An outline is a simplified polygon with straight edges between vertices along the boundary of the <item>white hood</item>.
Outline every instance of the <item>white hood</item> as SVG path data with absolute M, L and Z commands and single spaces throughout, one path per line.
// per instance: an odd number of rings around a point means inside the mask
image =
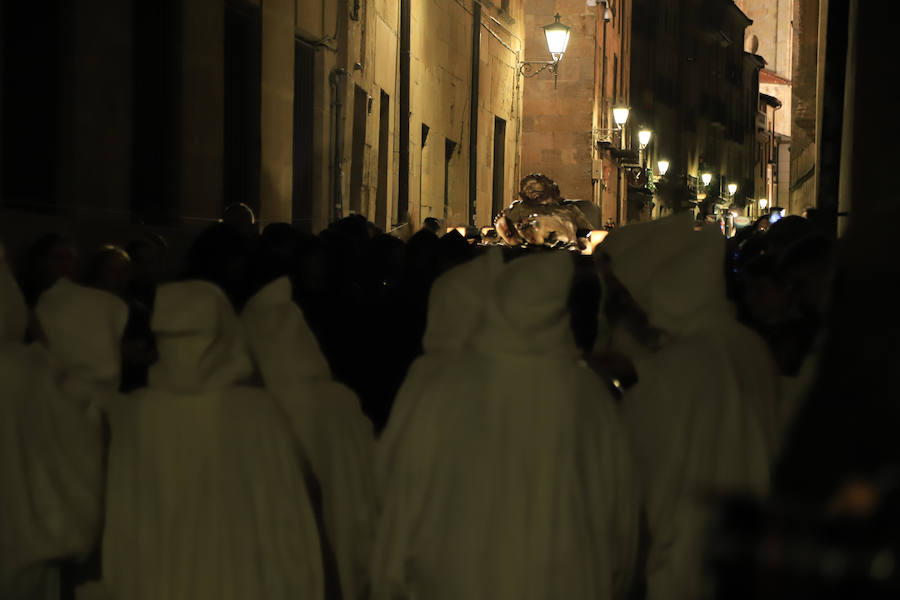
M 720 319 L 730 317 L 732 309 L 726 297 L 724 267 L 725 255 L 725 241 L 718 229 L 709 226 L 695 232 L 690 213 L 680 213 L 658 220 L 629 226 L 615 230 L 608 236 L 600 248 L 611 257 L 611 269 L 647 314 L 651 324 L 677 335 L 685 335 L 714 326 Z
M 595 598 L 624 599 L 630 587 L 637 536 L 637 509 L 626 437 L 612 401 L 602 382 L 580 362 L 570 327 L 567 301 L 574 265 L 566 250 L 521 257 L 503 265 L 495 252 L 452 271 L 435 286 L 429 309 L 447 311 L 429 315 L 429 327 L 462 334 L 453 338 L 454 352 L 444 346 L 417 359 L 400 389 L 390 420 L 376 452 L 383 504 L 373 555 L 373 598 L 421 597 L 434 600 L 464 598 L 530 599 L 547 598 Z M 483 274 L 486 263 L 497 269 L 491 277 Z M 472 294 L 481 291 L 483 304 Z
M 45 337 L 50 354 L 56 359 L 69 377 L 90 383 L 117 386 L 120 378 L 121 362 L 121 340 L 128 317 L 128 308 L 124 301 L 108 292 L 75 284 L 66 279 L 61 279 L 41 295 L 35 311 Z
M 159 359 L 149 370 L 148 383 L 151 387 L 182 392 L 224 388 L 249 378 L 252 374 L 252 365 L 239 322 L 229 301 L 222 291 L 212 283 L 201 281 L 186 281 L 165 284 L 158 287 L 151 324 L 151 328 L 156 338 Z
M 330 369 L 316 338 L 306 322 L 303 313 L 292 300 L 292 287 L 288 277 L 282 277 L 265 286 L 248 301 L 241 315 L 249 347 L 267 385 L 288 385 L 293 381 L 305 382 L 310 379 L 331 380 Z M 286 358 L 290 360 L 290 368 L 277 368 L 284 363 Z
M 19 342 L 23 340 L 27 324 L 27 308 L 24 298 L 7 262 L 4 248 L 0 244 L 0 342 L 5 341 Z
M 359 598 L 365 594 L 368 563 L 374 531 L 375 508 L 372 460 L 374 437 L 371 424 L 362 412 L 358 399 L 349 388 L 332 380 L 328 365 L 300 309 L 291 299 L 291 284 L 287 278 L 281 278 L 267 285 L 248 301 L 241 315 L 247 341 L 266 388 L 273 395 L 288 418 L 295 436 L 305 451 L 320 491 L 326 538 L 333 551 L 344 598 Z
M 452 351 L 461 349 L 479 335 L 484 322 L 488 295 L 494 278 L 503 268 L 502 252 L 497 248 L 491 248 L 483 256 L 447 271 L 434 282 L 429 295 L 426 330 L 423 339 L 423 345 L 426 353 L 442 351 Z
M 487 287 L 487 301 L 483 337 L 478 345 L 478 351 L 490 354 L 530 356 L 534 355 L 568 357 L 574 360 L 579 356 L 572 331 L 568 301 L 574 270 L 572 256 L 567 252 L 543 252 L 536 255 L 522 257 L 509 262 Z

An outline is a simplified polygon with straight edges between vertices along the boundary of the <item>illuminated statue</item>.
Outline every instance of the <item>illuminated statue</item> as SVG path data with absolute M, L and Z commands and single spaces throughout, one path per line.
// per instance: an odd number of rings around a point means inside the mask
M 532 173 L 523 178 L 520 183 L 519 199 L 515 201 L 505 210 L 500 212 L 495 219 L 494 225 L 498 234 L 507 245 L 518 246 L 527 244 L 560 247 L 579 245 L 577 234 L 579 230 L 589 230 L 593 228 L 579 208 L 573 204 L 561 200 L 558 186 L 551 178 L 539 173 Z

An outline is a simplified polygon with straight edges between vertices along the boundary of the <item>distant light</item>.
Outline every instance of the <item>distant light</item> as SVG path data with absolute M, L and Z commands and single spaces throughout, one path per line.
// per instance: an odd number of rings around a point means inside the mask
M 570 28 L 560 22 L 560 16 L 557 12 L 554 22 L 543 27 L 548 49 L 554 61 L 559 61 L 564 53 L 568 44 L 570 33 Z
M 658 171 L 661 175 L 665 175 L 669 168 L 670 164 L 668 160 L 659 160 L 658 163 Z
M 712 177 L 712 174 L 708 172 L 704 172 L 706 173 L 702 173 L 701 177 L 702 183 L 703 181 L 704 186 L 708 186 L 711 181 Z
M 728 183 L 727 187 L 729 194 L 733 196 L 736 192 L 738 187 L 736 183 Z
M 648 129 L 641 129 L 638 133 L 638 137 L 641 148 L 646 147 L 649 143 L 652 136 L 652 131 Z
M 624 125 L 627 121 L 629 116 L 630 110 L 628 107 L 620 107 L 622 106 L 613 108 L 613 114 L 615 123 L 620 127 Z
M 465 226 L 458 226 L 456 227 L 448 227 L 446 231 L 448 234 L 454 231 L 454 230 L 458 232 L 464 237 L 466 237 L 467 232 Z
M 581 254 L 593 254 L 596 248 L 607 236 L 609 232 L 605 230 L 591 230 L 588 234 L 586 247 L 582 250 Z
M 765 210 L 768 204 L 768 202 L 767 198 L 763 198 L 759 199 L 759 206 L 761 210 Z
M 739 215 L 740 214 L 736 211 L 732 210 L 731 212 L 731 216 L 735 218 L 737 218 Z

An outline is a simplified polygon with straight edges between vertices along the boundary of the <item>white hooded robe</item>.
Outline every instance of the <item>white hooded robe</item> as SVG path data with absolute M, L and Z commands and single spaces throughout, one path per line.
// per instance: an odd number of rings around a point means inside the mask
M 159 361 L 150 367 L 148 387 L 125 396 L 109 407 L 111 438 L 108 473 L 106 525 L 103 541 L 104 584 L 112 598 L 185 600 L 202 598 L 231 599 L 315 599 L 323 597 L 323 579 L 318 530 L 304 479 L 302 453 L 277 402 L 263 390 L 239 385 L 252 374 L 252 366 L 239 323 L 225 295 L 211 283 L 192 281 L 159 286 L 151 326 L 157 340 Z
M 343 599 L 350 600 L 367 597 L 368 565 L 374 535 L 375 505 L 373 470 L 374 435 L 371 423 L 362 411 L 356 395 L 347 387 L 333 380 L 326 360 L 299 307 L 292 301 L 290 280 L 282 278 L 267 285 L 248 301 L 241 315 L 248 344 L 267 390 L 273 394 L 288 417 L 293 430 L 306 453 L 319 488 L 325 531 L 329 547 L 334 553 Z
M 778 390 L 776 370 L 764 341 L 759 336 L 736 321 L 726 297 L 724 275 L 725 243 L 717 228 L 695 231 L 689 215 L 678 215 L 646 224 L 630 226 L 610 234 L 602 247 L 610 256 L 613 271 L 647 313 L 650 323 L 668 333 L 669 342 L 657 352 L 634 353 L 639 382 L 625 394 L 624 411 L 645 496 L 651 542 L 647 568 L 649 600 L 692 600 L 708 596 L 710 580 L 704 568 L 715 503 L 725 493 L 743 493 L 763 497 L 769 489 L 769 472 L 782 431 L 777 412 Z M 622 346 L 637 347 L 632 341 Z
M 52 354 L 40 344 L 23 345 L 27 314 L 24 301 L 6 265 L 0 246 L 0 490 L 0 599 L 58 599 L 60 592 L 59 560 L 84 560 L 99 541 L 103 496 L 102 432 L 96 415 L 89 416 L 68 391 L 78 389 L 77 399 L 89 398 L 89 374 L 69 371 L 64 352 Z M 85 319 L 68 319 L 56 301 L 78 303 L 85 295 L 95 298 L 94 291 L 61 281 L 42 297 L 39 314 L 48 337 L 89 335 L 103 311 L 116 303 L 101 301 Z M 110 319 L 101 319 L 113 329 L 96 333 L 114 338 L 122 333 Z
M 605 385 L 581 362 L 571 332 L 566 302 L 574 268 L 566 251 L 526 257 L 502 266 L 498 250 L 453 270 L 437 281 L 430 300 L 425 355 L 415 362 L 397 397 L 397 419 L 393 414 L 378 452 L 378 470 L 384 506 L 377 528 L 373 568 L 374 598 L 488 599 L 625 598 L 631 587 L 637 538 L 637 507 L 625 434 Z M 435 361 L 432 342 L 447 339 Z

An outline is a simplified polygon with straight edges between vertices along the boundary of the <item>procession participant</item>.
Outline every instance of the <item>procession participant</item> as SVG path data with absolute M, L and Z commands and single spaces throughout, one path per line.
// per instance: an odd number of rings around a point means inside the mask
M 103 585 L 112 597 L 139 599 L 237 598 L 322 598 L 324 593 L 320 541 L 305 481 L 302 452 L 273 396 L 261 390 L 243 385 L 254 373 L 237 317 L 224 293 L 212 284 L 195 280 L 161 285 L 157 292 L 151 324 L 160 358 L 149 370 L 148 386 L 120 398 L 108 408 L 111 437 L 109 453 L 105 532 L 103 538 Z
M 664 332 L 651 345 L 634 334 L 642 328 L 614 325 L 609 345 L 632 357 L 638 382 L 625 395 L 623 405 L 646 498 L 651 544 L 648 561 L 648 599 L 679 600 L 700 597 L 709 581 L 703 569 L 706 537 L 714 513 L 713 498 L 734 492 L 763 496 L 768 492 L 770 468 L 777 451 L 782 430 L 777 411 L 777 371 L 762 339 L 737 322 L 726 297 L 723 267 L 725 241 L 714 227 L 695 231 L 689 215 L 677 216 L 615 230 L 603 244 L 613 271 L 647 315 L 648 328 Z M 647 240 L 654 240 L 660 252 L 646 253 Z
M 625 598 L 631 589 L 637 540 L 637 510 L 626 438 L 614 406 L 601 381 L 579 360 L 566 302 L 574 270 L 570 253 L 552 252 L 499 264 L 499 250 L 491 249 L 485 256 L 449 272 L 436 282 L 430 303 L 425 355 L 414 364 L 397 398 L 397 408 L 376 456 L 384 506 L 377 529 L 373 565 L 373 598 Z
M 343 598 L 359 598 L 365 595 L 368 583 L 368 564 L 374 532 L 375 504 L 372 459 L 374 439 L 371 423 L 362 412 L 358 398 L 349 388 L 335 381 L 313 333 L 308 326 L 301 310 L 292 300 L 291 284 L 288 278 L 282 277 L 266 285 L 249 300 L 241 316 L 249 348 L 266 388 L 277 400 L 307 456 L 317 485 L 328 545 L 334 553 Z
M 81 562 L 88 557 L 100 537 L 103 483 L 102 432 L 99 419 L 85 410 L 103 389 L 104 375 L 117 374 L 115 354 L 102 346 L 105 342 L 116 349 L 124 326 L 120 299 L 63 281 L 44 293 L 37 309 L 49 342 L 49 352 L 42 344 L 23 344 L 27 317 L 24 299 L 11 275 L 0 246 L 0 490 L 0 596 L 6 599 L 58 599 L 62 591 L 61 566 L 65 561 Z M 101 342 L 84 344 L 83 357 L 73 362 L 72 345 L 60 341 L 95 336 Z

